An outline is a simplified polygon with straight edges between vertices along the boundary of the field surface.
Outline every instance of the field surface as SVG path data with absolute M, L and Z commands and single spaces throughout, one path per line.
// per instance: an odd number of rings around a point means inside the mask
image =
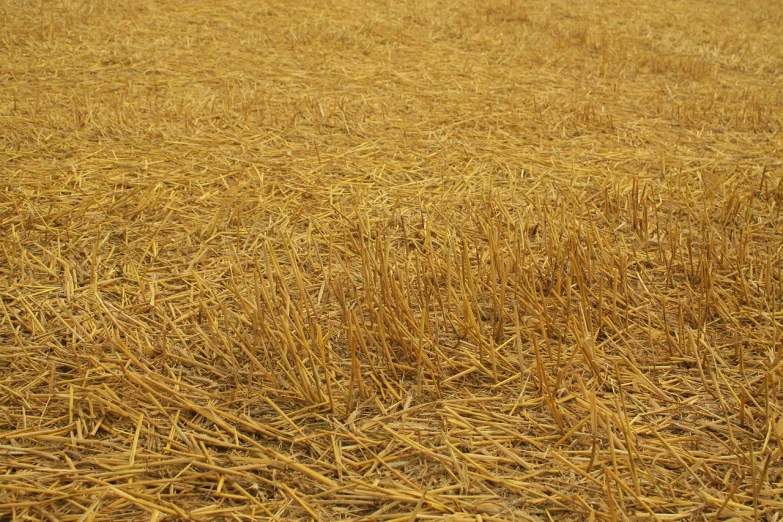
M 783 138 L 783 4 L 774 1 L 344 0 L 39 1 L 0 1 L 0 520 L 96 521 L 255 520 L 487 521 L 780 520 L 783 509 Z

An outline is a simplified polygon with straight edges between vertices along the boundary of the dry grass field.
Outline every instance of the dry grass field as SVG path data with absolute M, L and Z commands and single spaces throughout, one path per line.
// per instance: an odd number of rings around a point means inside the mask
M 3 0 L 0 4 L 0 521 L 271 520 L 466 521 L 783 520 L 783 138 L 783 5 L 774 1 L 575 0 L 252 0 L 151 1 Z

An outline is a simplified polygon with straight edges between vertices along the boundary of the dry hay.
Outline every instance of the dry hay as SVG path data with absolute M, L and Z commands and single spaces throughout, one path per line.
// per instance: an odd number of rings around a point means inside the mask
M 615 2 L 517 1 L 327 2 L 96 2 L 7 0 L 0 25 L 0 390 L 0 517 L 4 520 L 351 520 L 667 520 L 779 519 L 783 471 L 781 218 L 781 6 L 775 2 Z

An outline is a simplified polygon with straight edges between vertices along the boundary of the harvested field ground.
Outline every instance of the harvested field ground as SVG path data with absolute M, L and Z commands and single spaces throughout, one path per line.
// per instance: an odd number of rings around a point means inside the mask
M 783 4 L 771 1 L 384 1 L 2 1 L 0 14 L 0 521 L 325 520 L 780 520 L 783 509 L 783 170 L 781 148 L 783 85 Z

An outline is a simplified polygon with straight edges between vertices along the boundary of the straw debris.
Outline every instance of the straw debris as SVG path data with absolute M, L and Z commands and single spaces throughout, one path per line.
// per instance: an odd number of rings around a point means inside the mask
M 782 510 L 783 249 L 780 74 L 783 55 L 780 5 L 774 2 L 618 2 L 514 1 L 331 2 L 32 2 L 9 0 L 0 21 L 0 520 L 529 520 L 777 520 Z

